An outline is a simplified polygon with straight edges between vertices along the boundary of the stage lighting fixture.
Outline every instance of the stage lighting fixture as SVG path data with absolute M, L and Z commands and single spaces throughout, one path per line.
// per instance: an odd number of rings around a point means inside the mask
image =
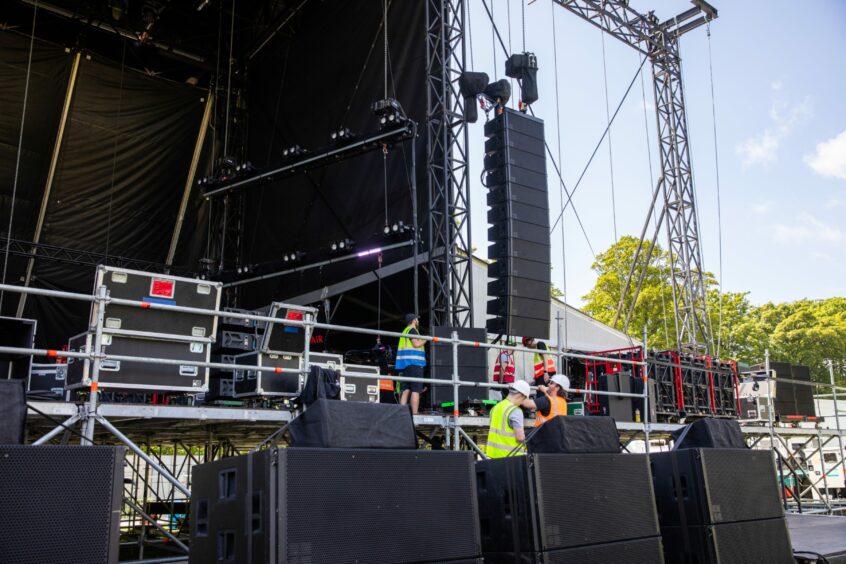
M 287 158 L 301 155 L 306 153 L 307 151 L 303 149 L 298 145 L 293 146 L 284 148 L 282 152 L 282 157 Z
M 510 98 L 511 94 L 511 89 L 510 82 L 506 79 L 501 79 L 493 83 L 490 83 L 484 90 L 482 94 L 491 102 L 495 105 L 503 107 L 506 105 Z
M 538 98 L 537 71 L 538 69 L 537 58 L 535 54 L 530 52 L 515 54 L 508 58 L 505 63 L 505 75 L 520 80 L 521 88 L 521 101 L 528 105 L 534 103 Z
M 392 98 L 389 98 L 372 103 L 371 108 L 379 120 L 381 127 L 391 126 L 407 121 L 407 117 L 400 103 L 396 100 Z
M 331 251 L 337 253 L 348 252 L 354 248 L 354 241 L 347 239 L 343 239 L 332 243 L 330 247 Z
M 466 123 L 475 123 L 478 118 L 478 110 L 475 98 L 483 93 L 489 82 L 489 78 L 486 73 L 465 71 L 459 78 L 460 95 L 464 98 L 464 118 Z
M 300 261 L 305 254 L 299 251 L 295 251 L 290 253 L 283 255 L 283 261 L 286 263 L 292 263 Z
M 352 132 L 348 128 L 344 127 L 340 127 L 338 130 L 332 131 L 329 138 L 333 141 L 342 141 L 350 139 L 352 136 Z

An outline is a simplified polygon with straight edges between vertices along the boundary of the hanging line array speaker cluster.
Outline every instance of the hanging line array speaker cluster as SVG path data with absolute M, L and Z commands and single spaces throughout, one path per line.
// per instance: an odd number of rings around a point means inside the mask
M 488 270 L 491 281 L 488 288 L 489 299 L 486 313 L 496 316 L 487 321 L 488 332 L 548 339 L 550 330 L 550 314 L 551 276 L 549 213 L 545 163 L 543 122 L 536 118 L 505 107 L 484 128 L 486 137 L 484 167 L 486 178 L 489 228 L 488 233 L 489 245 L 488 255 L 493 261 Z

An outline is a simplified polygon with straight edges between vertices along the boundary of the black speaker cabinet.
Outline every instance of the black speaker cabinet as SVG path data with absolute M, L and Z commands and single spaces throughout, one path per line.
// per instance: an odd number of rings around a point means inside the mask
M 579 560 L 594 551 L 604 551 L 603 546 L 614 543 L 620 548 L 628 542 L 642 541 L 649 558 L 643 561 L 662 563 L 658 522 L 654 502 L 648 456 L 632 454 L 536 454 L 532 455 L 480 461 L 476 466 L 482 546 L 487 562 L 589 562 L 593 560 Z M 568 550 L 574 555 L 541 560 L 522 560 L 514 555 L 558 554 Z M 623 552 L 613 562 L 626 562 Z
M 458 360 L 459 380 L 475 382 L 487 382 L 489 377 L 487 351 L 484 347 L 460 346 L 458 350 Z M 452 379 L 453 355 L 452 344 L 447 342 L 439 342 L 431 344 L 430 365 L 430 375 L 436 379 Z M 444 338 L 451 338 L 453 330 L 457 332 L 460 340 L 474 342 L 485 343 L 487 337 L 486 330 L 482 328 L 467 328 L 443 326 L 433 328 L 433 336 Z M 446 385 L 431 385 L 431 393 L 432 405 L 436 408 L 442 404 L 454 402 L 454 390 L 452 386 Z M 462 386 L 459 390 L 459 403 L 470 401 L 480 401 L 488 399 L 488 389 Z
M 488 191 L 489 255 L 495 262 L 489 266 L 488 273 L 493 282 L 488 286 L 493 299 L 488 305 L 487 314 L 495 316 L 487 322 L 487 331 L 500 334 L 532 336 L 538 338 L 549 338 L 550 254 L 549 214 L 545 160 L 543 121 L 508 108 L 484 125 L 486 140 L 484 162 Z M 527 292 L 525 280 L 534 287 L 531 293 Z
M 662 557 L 662 545 L 660 537 L 650 537 L 636 540 L 593 545 L 560 550 L 555 550 L 536 553 L 485 553 L 485 564 L 654 564 L 663 562 Z
M 729 523 L 708 526 L 680 527 L 661 527 L 665 552 L 665 560 L 667 564 L 795 564 L 792 547 L 785 519 L 778 518 Z
M 97 270 L 94 291 L 103 284 L 107 287 L 110 297 L 159 304 L 174 305 L 215 311 L 219 309 L 222 283 L 137 271 L 100 265 Z M 105 307 L 105 330 L 114 333 L 139 336 L 155 335 L 159 337 L 182 338 L 189 337 L 213 340 L 216 334 L 217 316 L 160 310 L 108 303 Z M 98 302 L 93 302 L 90 320 L 91 327 L 96 323 L 98 314 Z
M 384 563 L 476 562 L 481 557 L 472 452 L 439 451 L 291 448 L 267 450 L 196 466 L 192 473 L 191 536 L 190 562 L 198 564 L 211 562 L 336 564 L 341 562 Z
M 662 526 L 697 525 L 707 525 L 730 522 L 777 518 L 783 516 L 772 453 L 764 450 L 699 448 L 654 453 L 650 455 L 659 518 Z
M 0 498 L 2 505 L 0 512 L 0 562 L 20 564 L 109 564 L 118 562 L 120 512 L 122 503 L 125 448 L 119 447 L 95 446 L 64 446 L 0 445 Z
M 33 348 L 36 331 L 36 320 L 24 319 L 2 316 L 0 320 L 0 341 L 4 346 L 29 349 Z M 0 379 L 14 378 L 26 380 L 29 376 L 32 363 L 32 354 L 2 353 L 0 357 Z
M 681 450 L 651 454 L 655 491 L 667 562 L 685 564 L 788 564 L 793 562 L 791 544 L 783 515 L 771 452 L 742 449 L 703 449 L 679 449 Z
M 33 364 L 27 386 L 27 394 L 29 395 L 54 399 L 60 399 L 64 396 L 67 371 L 67 364 L 55 364 Z

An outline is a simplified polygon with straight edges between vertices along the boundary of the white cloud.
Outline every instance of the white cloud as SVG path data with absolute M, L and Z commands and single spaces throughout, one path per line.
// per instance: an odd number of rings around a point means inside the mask
M 833 258 L 830 254 L 823 252 L 818 251 L 814 251 L 811 255 L 812 258 L 818 261 L 823 262 L 834 262 Z
M 825 210 L 831 210 L 844 205 L 844 201 L 836 197 L 829 199 L 824 205 Z
M 846 180 L 846 131 L 843 131 L 834 138 L 818 143 L 814 154 L 804 156 L 805 163 L 821 176 Z
M 757 215 L 767 215 L 772 209 L 775 203 L 771 200 L 764 201 L 758 202 L 752 204 L 751 208 L 753 212 Z
M 766 165 L 776 162 L 780 145 L 791 133 L 795 127 L 808 121 L 813 115 L 812 99 L 808 96 L 798 103 L 790 104 L 779 95 L 783 87 L 780 81 L 771 83 L 771 88 L 777 96 L 771 105 L 769 112 L 771 124 L 761 132 L 746 139 L 737 145 L 735 149 L 736 154 L 741 157 L 744 168 L 757 164 Z
M 833 227 L 825 223 L 808 213 L 804 213 L 797 216 L 795 221 L 792 225 L 774 224 L 773 238 L 779 242 L 789 244 L 796 244 L 808 242 L 835 243 L 841 242 L 844 239 L 842 231 L 837 227 Z
M 777 80 L 772 82 L 771 83 L 770 85 L 772 90 L 777 91 L 781 90 L 783 87 L 783 82 L 779 80 Z

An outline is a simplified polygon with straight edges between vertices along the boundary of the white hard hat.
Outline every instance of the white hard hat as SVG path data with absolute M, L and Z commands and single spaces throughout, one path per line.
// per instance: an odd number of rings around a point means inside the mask
M 551 381 L 557 384 L 561 387 L 565 389 L 570 389 L 570 382 L 568 377 L 561 374 L 557 374 L 551 377 Z
M 510 391 L 514 391 L 519 393 L 529 398 L 530 392 L 530 388 L 529 384 L 525 381 L 521 380 L 516 380 L 518 381 L 513 382 L 510 387 Z

